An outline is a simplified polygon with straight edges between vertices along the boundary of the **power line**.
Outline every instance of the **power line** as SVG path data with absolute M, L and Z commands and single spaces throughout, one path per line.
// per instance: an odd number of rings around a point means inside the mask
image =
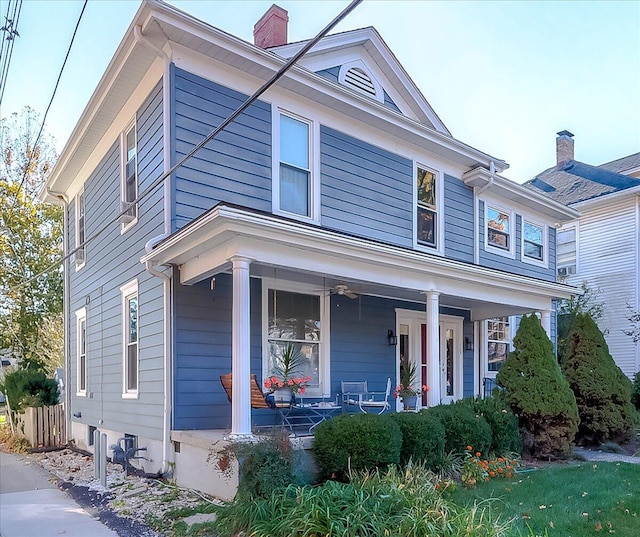
M 212 140 L 251 105 L 257 99 L 272 86 L 288 71 L 314 46 L 364 0 L 352 0 L 348 6 L 341 12 L 311 40 L 307 43 L 291 58 L 265 83 L 216 128 L 199 143 L 175 165 L 160 176 L 112 219 L 105 225 L 89 237 L 82 243 L 50 265 L 38 274 L 32 277 L 19 287 L 26 286 L 58 266 L 87 244 L 99 237 L 113 225 L 118 222 L 120 217 L 128 212 L 129 208 L 144 198 L 157 188 L 163 181 L 169 177 L 188 160 L 192 157 L 203 147 Z
M 32 154 L 36 155 L 35 150 L 38 146 L 39 141 L 45 126 L 46 119 L 56 94 L 62 75 L 68 59 L 81 21 L 88 2 L 88 0 L 85 0 L 72 35 L 66 54 L 58 75 L 50 100 L 43 116 L 41 125 L 36 138 L 32 146 Z M 27 176 L 29 167 L 27 166 L 24 170 L 22 178 L 14 199 L 13 206 L 17 202 L 17 198 L 23 186 Z
M 2 66 L 0 70 L 0 103 L 1 105 L 6 85 L 6 82 L 10 66 L 15 38 L 20 36 L 17 30 L 22 4 L 22 0 L 17 0 L 13 6 L 13 12 L 10 13 L 12 1 L 8 2 L 4 25 L 0 30 L 3 34 L 2 44 L 0 48 L 0 58 L 2 61 Z

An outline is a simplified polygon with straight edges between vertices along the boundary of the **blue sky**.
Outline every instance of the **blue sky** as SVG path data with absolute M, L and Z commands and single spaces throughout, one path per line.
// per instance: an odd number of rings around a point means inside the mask
M 595 165 L 640 151 L 640 1 L 521 1 L 401 1 L 365 0 L 335 31 L 374 26 L 455 137 L 512 165 L 504 175 L 521 183 L 555 163 L 555 132 L 567 129 L 575 135 L 576 159 Z M 82 5 L 82 1 L 24 0 L 11 67 L 0 114 L 4 117 L 28 105 L 44 113 Z M 55 137 L 58 150 L 62 149 L 139 6 L 139 0 L 90 0 L 47 121 L 47 130 Z M 171 0 L 171 4 L 223 30 L 252 42 L 252 26 L 274 1 Z M 297 41 L 311 37 L 349 3 L 345 0 L 275 0 L 289 12 L 289 41 Z M 0 11 L 4 16 L 7 0 L 0 0 Z

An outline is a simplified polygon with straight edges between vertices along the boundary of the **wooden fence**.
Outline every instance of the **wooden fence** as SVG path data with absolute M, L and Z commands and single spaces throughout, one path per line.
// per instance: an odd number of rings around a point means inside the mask
M 66 434 L 64 404 L 57 404 L 57 405 L 41 407 L 29 407 L 18 415 L 18 427 L 28 440 L 33 448 L 38 448 L 61 447 L 66 445 Z

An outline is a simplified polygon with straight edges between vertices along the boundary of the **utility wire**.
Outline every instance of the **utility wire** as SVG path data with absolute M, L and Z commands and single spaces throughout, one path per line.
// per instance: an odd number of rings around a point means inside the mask
M 64 59 L 57 78 L 50 100 L 43 116 L 41 125 L 34 143 L 32 145 L 32 154 L 35 155 L 35 150 L 37 147 L 45 125 L 46 119 L 56 94 L 62 75 L 68 59 L 81 21 L 88 2 L 88 0 L 85 0 L 74 30 Z M 28 174 L 29 166 L 25 166 L 22 178 L 20 184 L 13 202 L 13 206 L 14 206 Z
M 159 177 L 103 227 L 90 236 L 86 238 L 84 242 L 77 246 L 65 255 L 39 273 L 28 280 L 18 288 L 29 285 L 29 284 L 58 266 L 63 262 L 71 257 L 75 252 L 84 248 L 86 244 L 94 240 L 110 228 L 112 224 L 117 223 L 120 217 L 129 211 L 131 206 L 137 203 L 148 195 L 203 147 L 214 138 L 241 114 L 256 100 L 282 77 L 288 71 L 293 67 L 298 60 L 302 57 L 364 0 L 352 0 L 351 3 L 297 53 L 284 64 L 275 74 L 207 136 L 177 163 L 170 169 Z
M 17 30 L 22 4 L 22 0 L 17 0 L 14 5 L 13 13 L 10 14 L 11 5 L 11 1 L 8 3 L 4 26 L 0 29 L 3 33 L 2 45 L 0 49 L 0 58 L 2 61 L 2 66 L 0 72 L 0 103 L 1 105 L 4 93 L 12 56 L 13 48 L 15 42 L 15 38 L 20 36 Z

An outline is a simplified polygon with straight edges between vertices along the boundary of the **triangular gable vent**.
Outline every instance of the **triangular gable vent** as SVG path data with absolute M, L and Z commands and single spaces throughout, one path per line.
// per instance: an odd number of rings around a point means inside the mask
M 360 68 L 353 67 L 346 72 L 344 83 L 346 85 L 351 85 L 360 90 L 375 97 L 376 93 L 375 87 L 370 77 Z

